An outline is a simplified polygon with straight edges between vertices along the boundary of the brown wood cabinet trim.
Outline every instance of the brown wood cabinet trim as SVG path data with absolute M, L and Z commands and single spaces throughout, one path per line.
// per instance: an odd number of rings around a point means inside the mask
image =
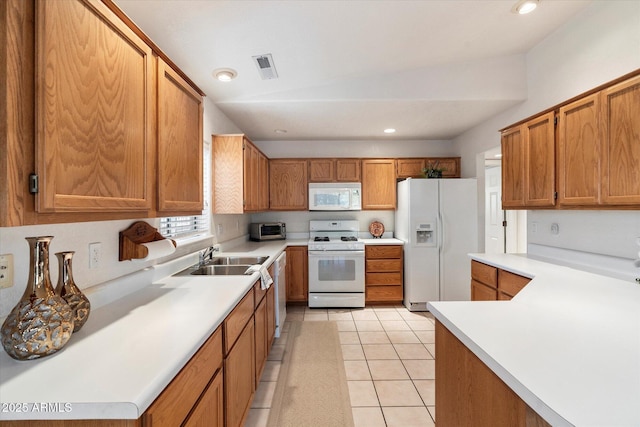
M 254 304 L 254 291 L 253 286 L 225 319 L 224 322 L 224 341 L 225 355 L 228 355 L 237 339 L 240 336 L 246 325 L 253 315 L 255 309 Z
M 471 277 L 484 284 L 492 287 L 497 289 L 498 283 L 498 268 L 473 260 L 471 262 Z

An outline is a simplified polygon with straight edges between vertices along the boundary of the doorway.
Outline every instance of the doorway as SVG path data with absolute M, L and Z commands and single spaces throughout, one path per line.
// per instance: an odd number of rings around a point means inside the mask
M 502 210 L 501 203 L 501 151 L 500 146 L 484 152 L 485 194 L 485 253 L 527 253 L 526 210 Z

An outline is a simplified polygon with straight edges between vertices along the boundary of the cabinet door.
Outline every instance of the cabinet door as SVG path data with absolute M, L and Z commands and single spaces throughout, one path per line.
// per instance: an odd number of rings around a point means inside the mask
M 435 160 L 439 161 L 439 167 L 443 169 L 442 176 L 445 178 L 456 178 L 460 177 L 460 158 L 449 158 L 429 159 L 426 160 Z
M 602 196 L 603 202 L 609 205 L 640 205 L 640 76 L 637 76 L 602 91 L 602 173 Z
M 258 207 L 260 211 L 265 211 L 269 209 L 269 164 L 268 159 L 263 153 L 259 153 L 259 198 L 259 205 Z
M 335 181 L 335 161 L 332 159 L 312 159 L 308 161 L 309 175 L 309 182 L 331 182 Z
M 396 159 L 397 169 L 397 178 L 407 178 L 409 177 L 420 178 L 424 176 L 422 171 L 426 164 L 425 159 L 419 158 L 406 158 L 402 159 Z
M 41 1 L 37 2 L 36 67 L 36 133 L 37 173 L 40 179 L 36 208 L 38 212 L 105 212 L 148 211 L 151 207 L 151 176 L 155 163 L 149 153 L 153 153 L 155 145 L 153 96 L 155 92 L 152 50 L 98 0 L 79 1 Z
M 471 301 L 493 301 L 498 299 L 497 289 L 492 287 L 487 286 L 482 283 L 472 279 L 471 282 Z
M 396 206 L 396 183 L 395 160 L 391 159 L 374 159 L 370 160 L 362 160 L 362 210 L 393 210 Z
M 501 138 L 502 166 L 502 205 L 503 209 L 516 208 L 520 208 L 524 207 L 525 199 L 525 151 L 522 126 L 517 126 L 503 132 Z
M 336 181 L 341 182 L 361 182 L 361 163 L 360 159 L 336 159 L 335 163 L 336 165 Z
M 203 144 L 202 140 L 203 118 L 203 107 L 202 98 L 184 79 L 162 60 L 158 57 L 158 165 L 157 176 L 158 198 L 158 210 L 167 213 L 173 212 L 200 214 L 203 208 Z
M 304 302 L 308 301 L 308 252 L 307 247 L 301 246 L 289 247 L 286 250 L 287 261 L 286 265 L 287 291 L 287 301 Z
M 213 213 L 222 214 L 240 214 L 244 213 L 244 173 L 245 165 L 243 145 L 244 141 L 243 135 L 213 135 L 212 151 L 213 201 L 212 205 L 213 209 Z
M 558 141 L 558 201 L 561 206 L 569 205 L 596 205 L 600 203 L 600 184 L 601 176 L 600 153 L 600 136 L 598 119 L 599 113 L 599 94 L 595 94 L 559 108 Z
M 307 173 L 307 160 L 277 159 L 269 161 L 269 178 L 270 186 L 269 190 L 271 210 L 307 210 L 308 202 Z
M 255 325 L 255 389 L 258 386 L 265 364 L 267 356 L 267 346 L 268 342 L 267 329 L 267 303 L 265 297 L 259 304 L 255 311 L 254 317 Z
M 259 157 L 260 153 L 256 147 L 245 138 L 244 141 L 244 172 L 243 176 L 244 184 L 244 211 L 249 212 L 259 211 L 259 183 L 260 161 Z
M 221 370 L 214 378 L 203 394 L 187 420 L 182 425 L 182 427 L 224 427 L 224 404 L 223 381 L 223 371 Z
M 524 126 L 524 133 L 526 144 L 525 169 L 526 173 L 525 186 L 525 204 L 529 207 L 550 207 L 555 205 L 555 142 L 554 113 L 550 112 L 527 122 Z
M 225 360 L 224 366 L 225 400 L 225 411 L 226 427 L 241 427 L 248 413 L 255 389 L 255 372 L 254 325 L 253 317 L 248 323 Z

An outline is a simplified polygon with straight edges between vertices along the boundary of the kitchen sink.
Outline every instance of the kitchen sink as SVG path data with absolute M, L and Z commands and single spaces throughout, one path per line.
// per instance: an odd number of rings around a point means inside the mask
M 207 266 L 212 266 L 210 265 L 219 266 L 217 265 L 223 266 L 227 265 L 231 266 L 236 265 L 245 265 L 243 266 L 258 264 L 262 264 L 269 258 L 266 256 L 244 257 L 245 256 L 216 256 L 209 261 L 204 264 Z
M 195 275 L 244 275 L 250 266 L 258 264 L 262 264 L 269 258 L 266 256 L 256 256 L 252 257 L 242 256 L 217 256 L 201 265 L 195 265 L 175 274 L 176 276 Z M 253 272 L 247 273 L 252 274 Z
M 248 265 L 204 265 L 190 272 L 191 275 L 244 275 L 249 267 Z
M 201 266 L 195 265 L 175 274 L 176 276 L 195 275 L 244 275 L 250 265 L 205 265 Z

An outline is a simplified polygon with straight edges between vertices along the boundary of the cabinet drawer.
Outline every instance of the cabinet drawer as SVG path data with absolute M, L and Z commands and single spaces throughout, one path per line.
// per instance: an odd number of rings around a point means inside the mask
M 511 296 L 514 296 L 523 288 L 529 283 L 531 279 L 526 277 L 514 274 L 503 270 L 499 270 L 498 275 L 498 289 L 499 291 Z
M 497 299 L 497 292 L 496 288 L 490 287 L 483 284 L 482 283 L 472 279 L 471 284 L 471 301 L 493 301 Z
M 366 285 L 402 285 L 402 275 L 400 272 L 396 272 L 384 273 L 377 272 L 375 273 L 366 273 L 365 277 L 365 281 Z
M 365 248 L 365 255 L 367 259 L 372 258 L 402 258 L 403 247 L 400 245 L 366 245 Z
M 218 326 L 216 330 L 147 410 L 143 415 L 143 424 L 156 426 L 181 425 L 216 372 L 222 366 L 222 328 Z
M 252 287 L 240 302 L 227 317 L 224 322 L 224 332 L 225 354 L 228 354 L 236 340 L 253 314 L 254 310 L 254 291 Z
M 497 273 L 498 269 L 494 267 L 472 260 L 471 265 L 471 274 L 472 278 L 480 282 L 493 287 L 497 287 L 498 280 Z
M 396 301 L 401 301 L 403 298 L 403 290 L 402 286 L 394 285 L 389 286 L 374 286 L 366 288 L 366 300 L 369 302 Z
M 373 260 L 366 260 L 366 272 L 398 272 L 402 270 L 402 259 L 375 259 Z

